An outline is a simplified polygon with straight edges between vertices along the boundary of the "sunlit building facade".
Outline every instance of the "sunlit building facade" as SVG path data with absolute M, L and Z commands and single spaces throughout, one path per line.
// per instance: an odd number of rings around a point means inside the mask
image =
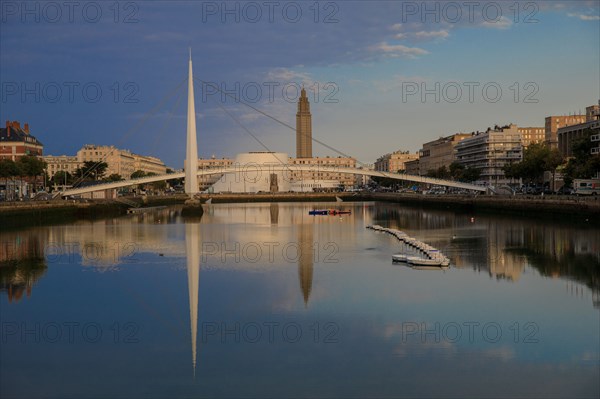
M 87 144 L 77 152 L 77 157 L 78 161 L 82 166 L 86 161 L 99 162 L 106 162 L 108 166 L 104 176 L 109 176 L 112 174 L 118 174 L 123 178 L 127 179 L 136 171 L 140 170 L 145 173 L 166 174 L 166 166 L 161 160 L 155 157 L 141 155 L 132 153 L 128 150 L 119 149 L 114 146 L 107 146 Z
M 504 174 L 503 167 L 508 164 L 522 160 L 522 145 L 521 136 L 516 125 L 512 124 L 502 127 L 497 126 L 493 129 L 489 128 L 486 132 L 479 132 L 468 138 L 466 138 L 456 145 L 456 160 L 465 167 L 479 169 L 481 173 L 480 177 L 476 183 L 496 186 L 505 184 L 514 183 L 511 179 L 506 178 Z
M 389 154 L 386 154 L 377 159 L 374 165 L 374 170 L 378 171 L 387 172 L 397 173 L 401 172 L 405 172 L 406 168 L 405 163 L 419 158 L 419 154 L 415 153 L 411 154 L 411 153 L 407 151 L 402 151 L 400 150 Z
M 419 174 L 424 175 L 431 171 L 444 167 L 448 168 L 456 159 L 455 147 L 463 140 L 472 136 L 472 133 L 458 133 L 452 135 L 440 138 L 423 144 L 422 148 L 419 152 Z

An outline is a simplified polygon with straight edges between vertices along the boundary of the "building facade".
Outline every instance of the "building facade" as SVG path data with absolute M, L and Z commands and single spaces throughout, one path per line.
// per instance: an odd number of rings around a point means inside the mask
M 6 121 L 5 127 L 0 129 L 0 159 L 8 159 L 15 161 L 19 158 L 26 155 L 37 156 L 39 157 L 43 155 L 43 144 L 35 137 L 30 134 L 28 122 L 22 128 L 19 121 Z
M 590 139 L 594 146 L 593 148 L 592 146 L 591 153 L 593 155 L 599 155 L 600 153 L 600 134 L 594 134 L 596 135 L 592 135 Z
M 136 154 L 132 154 L 134 158 L 134 170 L 140 170 L 148 174 L 150 173 L 159 175 L 166 173 L 166 165 L 158 158 L 151 156 L 147 156 Z
M 523 147 L 527 147 L 533 143 L 540 143 L 545 141 L 545 127 L 519 127 L 518 130 L 521 135 L 521 138 Z
M 419 172 L 422 176 L 426 174 L 431 170 L 436 170 L 441 167 L 445 166 L 447 169 L 456 159 L 455 148 L 457 144 L 470 137 L 474 134 L 471 133 L 458 133 L 446 137 L 442 137 L 436 140 L 424 143 L 422 148 L 419 152 Z
M 513 183 L 513 181 L 505 177 L 503 170 L 504 165 L 521 161 L 522 157 L 522 142 L 521 135 L 516 125 L 512 124 L 502 127 L 497 126 L 493 129 L 489 128 L 486 132 L 479 132 L 468 138 L 466 138 L 456 145 L 456 160 L 465 167 L 479 169 L 482 174 L 476 183 L 496 186 Z
M 400 151 L 400 150 L 393 153 L 384 155 L 376 160 L 374 167 L 376 171 L 399 173 L 405 172 L 406 168 L 405 163 L 419 158 L 419 153 L 412 154 L 407 151 Z
M 210 158 L 204 159 L 202 158 L 198 159 L 198 170 L 214 169 L 219 168 L 223 168 L 232 166 L 234 161 L 229 158 L 216 158 L 214 155 Z M 204 191 L 208 189 L 222 177 L 222 175 L 206 175 L 204 176 L 198 176 L 199 190 Z
M 273 166 L 279 166 L 289 158 L 287 153 L 264 152 L 251 152 L 238 154 L 234 160 L 233 165 L 236 169 L 236 173 L 221 175 L 216 183 L 215 182 L 209 190 L 215 193 L 247 193 L 270 192 L 288 192 L 291 188 L 291 183 L 288 172 L 284 170 L 276 170 Z M 250 170 L 249 166 L 253 167 L 258 166 L 258 170 Z
M 356 159 L 344 157 L 314 157 L 310 158 L 289 158 L 289 164 L 294 165 L 307 165 L 311 167 L 311 171 L 295 171 L 291 172 L 291 176 L 292 182 L 297 182 L 301 180 L 320 181 L 326 181 L 335 180 L 341 188 L 350 188 L 355 186 L 356 180 L 354 174 L 343 173 L 332 171 L 330 169 L 343 168 L 356 168 Z M 330 170 L 323 170 L 323 167 L 326 167 Z
M 545 140 L 546 144 L 552 148 L 558 148 L 558 130 L 563 127 L 580 124 L 586 122 L 586 115 L 570 115 L 566 116 L 564 115 L 562 116 L 549 116 L 545 118 Z
M 54 175 L 58 172 L 65 172 L 73 176 L 75 172 L 82 164 L 78 160 L 77 156 L 72 156 L 62 155 L 58 156 L 49 155 L 41 157 L 47 164 L 46 170 L 49 178 L 52 179 Z
M 585 121 L 582 123 L 563 127 L 558 129 L 557 135 L 558 137 L 558 148 L 562 156 L 567 157 L 572 157 L 572 147 L 573 141 L 584 136 L 586 130 L 591 130 L 595 134 L 600 133 L 600 100 L 598 105 L 593 105 L 586 108 L 586 112 Z
M 304 87 L 301 90 L 301 95 L 298 102 L 298 108 L 296 116 L 296 158 L 312 158 L 312 118 L 310 110 L 310 105 Z
M 108 166 L 104 176 L 109 176 L 112 174 L 117 174 L 127 180 L 135 171 L 140 170 L 146 173 L 166 174 L 166 166 L 161 160 L 155 157 L 139 155 L 132 153 L 128 150 L 119 149 L 114 146 L 107 146 L 87 144 L 77 152 L 77 159 L 81 166 L 87 161 L 98 162 L 106 162 Z
M 406 174 L 415 175 L 420 175 L 420 160 L 419 158 L 412 161 L 409 161 L 405 163 L 405 172 Z

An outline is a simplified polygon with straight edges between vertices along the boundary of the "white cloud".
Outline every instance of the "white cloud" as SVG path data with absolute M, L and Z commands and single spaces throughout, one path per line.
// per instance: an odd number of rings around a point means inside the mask
M 268 81 L 283 82 L 309 83 L 313 83 L 314 79 L 308 73 L 304 72 L 295 71 L 287 68 L 274 68 L 267 72 L 265 79 Z
M 513 22 L 508 18 L 504 16 L 503 16 L 497 21 L 485 21 L 481 23 L 481 26 L 488 28 L 497 29 L 506 29 L 510 28 L 513 24 Z
M 417 56 L 429 54 L 427 50 L 421 48 L 415 47 L 408 47 L 403 45 L 397 44 L 389 44 L 385 41 L 373 47 L 372 46 L 372 50 L 381 52 L 391 57 L 403 57 L 414 58 Z
M 448 37 L 450 33 L 446 30 L 440 30 L 438 31 L 421 31 L 414 33 L 414 37 L 421 39 L 427 39 L 434 38 L 444 39 Z
M 588 21 L 600 21 L 600 16 L 596 15 L 591 15 L 572 13 L 568 13 L 567 15 L 570 17 L 575 17 L 581 19 L 579 20 Z
M 405 39 L 428 40 L 435 39 L 445 39 L 450 35 L 448 29 L 433 30 L 431 31 L 423 30 L 423 24 L 416 23 L 405 25 L 397 23 L 389 27 L 390 30 L 399 32 L 393 35 L 396 40 Z

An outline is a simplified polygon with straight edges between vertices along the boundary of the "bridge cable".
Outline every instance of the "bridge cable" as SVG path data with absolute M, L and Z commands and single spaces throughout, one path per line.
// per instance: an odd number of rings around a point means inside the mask
M 169 127 L 174 116 L 175 111 L 178 107 L 181 101 L 184 96 L 184 92 L 185 91 L 181 90 L 172 108 L 168 113 L 168 117 L 159 132 L 152 144 L 151 149 L 155 149 L 157 145 L 159 140 L 164 136 L 166 132 Z
M 238 118 L 227 110 L 224 106 L 217 101 L 211 98 L 211 100 L 215 103 L 231 118 L 249 135 L 256 141 L 265 149 L 273 155 L 275 159 L 288 169 L 291 172 L 287 159 L 284 163 L 275 153 L 245 126 L 241 122 Z
M 180 90 L 184 83 L 189 79 L 186 76 L 175 88 L 175 89 L 165 95 L 157 105 L 153 108 L 133 127 L 128 130 L 121 138 L 120 143 L 143 126 L 144 123 L 160 109 L 166 101 L 170 99 L 178 90 Z M 94 171 L 98 168 L 101 163 L 117 148 L 115 147 L 105 155 L 100 161 L 96 162 L 92 168 L 91 168 L 74 182 L 72 186 L 74 187 L 79 184 Z
M 247 103 L 228 92 L 221 90 L 220 87 L 212 82 L 207 82 L 203 80 L 198 78 L 193 79 L 203 84 L 215 89 L 222 94 L 233 99 L 237 102 L 242 104 L 248 107 L 274 121 L 295 132 L 297 132 L 295 128 L 287 123 L 282 121 L 275 117 Z M 318 139 L 311 137 L 311 140 L 333 151 L 338 154 L 347 158 L 353 158 L 349 155 L 337 149 Z M 356 162 L 362 167 L 366 167 L 368 165 L 354 158 Z M 390 177 L 387 172 L 379 171 L 381 173 L 386 177 Z

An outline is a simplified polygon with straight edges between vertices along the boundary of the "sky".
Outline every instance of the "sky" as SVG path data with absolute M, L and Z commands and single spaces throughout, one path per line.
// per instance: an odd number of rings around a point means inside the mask
M 29 123 L 32 134 L 45 144 L 44 154 L 73 156 L 83 144 L 114 145 L 140 154 L 158 156 L 170 167 L 182 168 L 185 149 L 188 57 L 191 48 L 194 68 L 199 157 L 232 157 L 239 152 L 269 150 L 295 154 L 295 131 L 245 106 L 245 102 L 294 128 L 299 88 L 304 84 L 311 103 L 314 138 L 337 149 L 337 153 L 314 142 L 313 155 L 328 156 L 349 155 L 364 163 L 373 163 L 377 157 L 395 150 L 417 151 L 423 143 L 452 133 L 482 130 L 494 125 L 543 126 L 545 116 L 579 113 L 600 100 L 600 1 L 479 1 L 475 2 L 345 1 L 122 1 L 4 1 L 0 3 L 0 118 Z

